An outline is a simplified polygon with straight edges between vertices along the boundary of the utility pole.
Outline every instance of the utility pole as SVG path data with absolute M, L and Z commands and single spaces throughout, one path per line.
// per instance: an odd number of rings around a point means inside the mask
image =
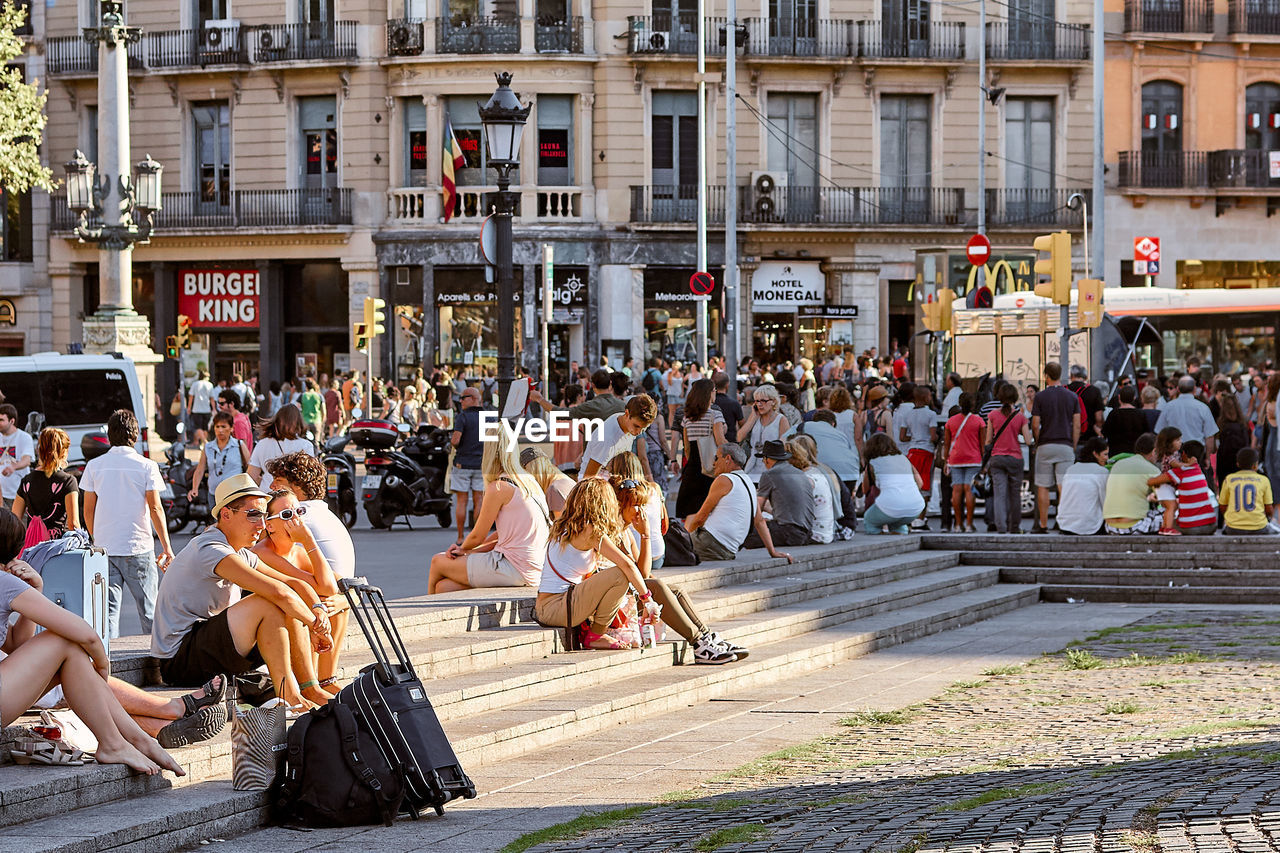
M 1091 226 L 1093 241 L 1092 268 L 1098 279 L 1105 281 L 1105 233 L 1104 218 L 1105 214 L 1104 137 L 1104 69 L 1105 41 L 1103 0 L 1094 0 L 1092 44 L 1093 110 L 1094 132 L 1092 185 L 1093 215 Z
M 698 136 L 697 195 L 697 266 L 699 271 L 708 271 L 707 244 L 707 192 L 706 133 L 706 35 L 705 0 L 698 0 L 696 33 L 698 42 L 697 63 L 697 132 Z M 701 367 L 705 369 L 707 365 L 707 298 L 699 298 L 696 302 L 696 320 L 695 333 L 697 357 Z
M 986 42 L 987 37 L 985 0 L 979 0 L 979 24 L 980 44 L 978 58 L 979 87 L 978 136 L 979 157 L 978 168 L 977 233 L 985 235 L 986 230 L 986 163 L 985 159 L 986 133 L 985 107 L 987 103 Z
M 740 280 L 737 257 L 737 208 L 738 202 L 736 144 L 736 45 L 737 30 L 736 17 L 737 0 L 727 0 L 726 17 L 726 40 L 725 104 L 726 126 L 725 226 L 724 272 L 723 279 L 725 312 L 723 357 L 730 382 L 730 393 L 736 396 L 736 381 L 739 359 L 738 337 Z

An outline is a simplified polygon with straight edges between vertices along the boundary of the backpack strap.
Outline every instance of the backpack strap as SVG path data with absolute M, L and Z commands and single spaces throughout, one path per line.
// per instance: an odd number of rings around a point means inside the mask
M 391 797 L 372 769 L 364 760 L 359 752 L 357 738 L 358 730 L 354 716 L 350 709 L 344 704 L 333 702 L 328 707 L 338 726 L 341 738 L 341 752 L 348 768 L 368 788 L 373 792 L 385 826 L 391 826 L 396 818 L 395 811 L 391 806 Z
M 296 802 L 301 789 L 305 765 L 305 748 L 306 734 L 313 720 L 313 715 L 305 714 L 294 722 L 288 733 L 287 744 L 286 766 L 276 805 L 282 813 L 293 814 L 292 807 Z

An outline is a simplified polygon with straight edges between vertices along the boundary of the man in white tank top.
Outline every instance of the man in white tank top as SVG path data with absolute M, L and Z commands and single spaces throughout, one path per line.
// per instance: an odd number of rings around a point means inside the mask
M 747 454 L 739 444 L 725 443 L 718 448 L 713 469 L 715 477 L 705 502 L 695 514 L 685 519 L 685 525 L 691 536 L 695 552 L 702 560 L 733 560 L 749 532 L 753 527 L 771 557 L 784 558 L 790 563 L 795 562 L 790 555 L 775 549 L 767 524 L 759 510 L 755 487 L 743 470 Z

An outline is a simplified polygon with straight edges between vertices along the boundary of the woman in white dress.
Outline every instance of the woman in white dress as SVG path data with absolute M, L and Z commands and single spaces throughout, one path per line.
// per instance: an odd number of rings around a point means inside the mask
M 762 458 L 756 455 L 763 450 L 765 441 L 780 440 L 790 427 L 788 420 L 779 410 L 781 402 L 778 392 L 773 385 L 763 385 L 755 389 L 750 415 L 738 429 L 736 440 L 743 445 L 748 454 L 747 466 L 743 469 L 757 485 L 765 469 Z
M 247 472 L 257 482 L 264 491 L 270 491 L 272 478 L 266 471 L 267 463 L 276 458 L 297 452 L 304 452 L 314 457 L 316 448 L 313 442 L 305 438 L 306 428 L 300 409 L 294 405 L 284 406 L 269 420 L 261 424 L 259 440 L 254 444 Z

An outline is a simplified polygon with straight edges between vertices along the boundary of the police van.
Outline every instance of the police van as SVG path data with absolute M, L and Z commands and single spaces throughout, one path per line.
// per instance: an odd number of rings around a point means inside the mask
M 67 355 L 50 352 L 18 357 L 0 357 L 0 391 L 4 396 L 4 402 L 15 406 L 18 412 L 18 426 L 36 436 L 42 427 L 58 427 L 67 432 L 70 438 L 68 466 L 77 469 L 83 465 L 82 439 L 88 434 L 101 431 L 112 413 L 119 409 L 128 409 L 134 412 L 140 427 L 140 438 L 135 449 L 147 455 L 149 432 L 140 385 L 133 361 L 119 353 L 102 355 Z

